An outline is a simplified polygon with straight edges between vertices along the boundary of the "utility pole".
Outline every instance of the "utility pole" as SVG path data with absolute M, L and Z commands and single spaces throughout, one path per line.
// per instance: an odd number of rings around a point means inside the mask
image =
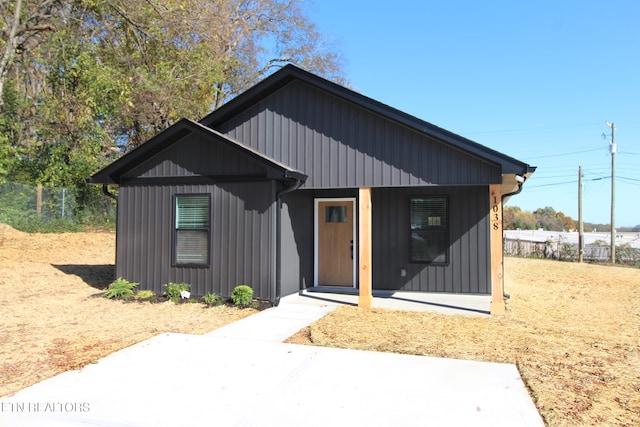
M 582 208 L 582 174 L 582 166 L 579 166 L 579 172 L 578 185 L 579 189 L 578 198 L 578 214 L 579 226 L 578 230 L 579 234 L 578 239 L 578 246 L 579 262 L 581 263 L 583 262 L 584 242 L 584 234 Z
M 616 255 L 616 251 L 615 242 L 616 238 L 615 223 L 615 156 L 617 149 L 615 142 L 615 124 L 610 122 L 606 121 L 606 125 L 610 127 L 612 131 L 611 138 L 610 148 L 611 156 L 611 198 L 611 244 L 610 242 L 611 250 L 611 263 L 615 265 Z

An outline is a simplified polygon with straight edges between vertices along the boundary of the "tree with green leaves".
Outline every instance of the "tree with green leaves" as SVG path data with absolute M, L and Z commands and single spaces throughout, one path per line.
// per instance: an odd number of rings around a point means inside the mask
M 503 217 L 504 229 L 520 229 L 524 230 L 541 229 L 553 231 L 568 231 L 575 230 L 576 226 L 572 218 L 560 212 L 556 212 L 552 207 L 539 208 L 534 211 L 523 211 L 517 206 L 508 206 L 504 208 Z
M 292 63 L 341 82 L 341 59 L 322 38 L 300 7 L 301 0 L 215 0 L 184 0 L 180 1 L 140 0 L 117 0 L 106 3 L 84 0 L 83 4 L 86 18 L 95 27 L 101 28 L 100 33 L 91 37 L 99 46 L 101 60 L 122 72 L 124 102 L 121 109 L 119 141 L 134 147 L 183 117 L 200 118 L 263 78 L 277 67 L 287 63 Z
M 518 206 L 505 206 L 503 214 L 504 229 L 511 230 L 519 229 L 524 230 L 536 229 L 536 221 L 532 212 L 528 211 L 522 211 Z
M 1 23 L 0 56 L 0 180 L 7 177 L 24 183 L 74 187 L 88 194 L 95 190 L 86 187 L 84 179 L 120 154 L 137 146 L 183 117 L 201 118 L 284 64 L 293 63 L 338 82 L 343 82 L 341 57 L 323 38 L 301 8 L 300 0 L 73 0 L 15 0 L 0 2 Z

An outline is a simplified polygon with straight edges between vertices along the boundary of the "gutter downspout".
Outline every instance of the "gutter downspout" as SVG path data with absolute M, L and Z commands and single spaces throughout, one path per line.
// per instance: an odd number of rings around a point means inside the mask
M 522 182 L 518 182 L 518 188 L 516 191 L 502 195 L 501 198 L 503 202 L 505 198 L 515 195 L 519 194 L 522 190 L 523 185 L 526 180 L 526 176 L 522 176 L 523 180 Z
M 276 193 L 276 252 L 275 263 L 276 277 L 274 305 L 278 306 L 280 301 L 282 281 L 281 276 L 281 245 L 281 218 L 282 201 L 281 197 L 285 194 L 292 192 L 298 189 L 303 183 L 303 179 L 296 178 L 294 184 L 290 187 L 284 189 Z
M 114 195 L 114 194 L 109 192 L 108 187 L 108 185 L 104 185 L 102 186 L 103 192 L 104 194 L 109 197 L 117 201 L 118 200 L 118 196 Z
M 106 196 L 116 201 L 116 246 L 115 253 L 116 265 L 117 263 L 117 252 L 119 233 L 117 232 L 118 222 L 118 196 L 110 192 L 109 193 L 108 184 L 107 186 L 106 184 L 102 186 L 103 192 Z M 118 265 L 114 266 L 113 277 L 115 279 L 117 275 L 117 266 Z

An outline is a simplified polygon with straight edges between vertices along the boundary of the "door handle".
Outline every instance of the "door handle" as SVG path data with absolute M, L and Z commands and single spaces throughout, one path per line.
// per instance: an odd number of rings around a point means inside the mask
M 354 259 L 353 248 L 354 250 L 353 240 L 351 240 L 350 243 L 350 248 L 351 258 L 352 260 Z

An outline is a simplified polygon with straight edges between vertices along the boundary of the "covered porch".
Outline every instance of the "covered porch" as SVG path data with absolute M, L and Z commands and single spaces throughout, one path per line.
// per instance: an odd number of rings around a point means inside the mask
M 385 307 L 408 310 L 428 307 L 432 309 L 438 308 L 453 314 L 467 311 L 481 314 L 504 315 L 506 311 L 504 296 L 503 268 L 502 227 L 502 194 L 500 185 L 489 185 L 489 228 L 490 280 L 491 295 L 471 295 L 451 293 L 423 293 L 374 290 L 372 284 L 372 199 L 371 188 L 359 188 L 358 193 L 358 262 L 359 287 L 351 290 L 357 297 L 357 305 L 364 308 Z M 342 303 L 347 303 L 351 292 L 337 293 L 335 291 L 327 295 L 334 295 L 333 301 L 347 300 Z M 319 287 L 306 289 L 306 298 L 312 296 L 314 291 L 318 292 Z M 305 291 L 301 291 L 297 296 L 304 297 Z
M 379 290 L 372 290 L 371 308 L 378 308 L 392 310 L 432 312 L 449 315 L 483 316 L 490 317 L 491 295 L 479 295 L 418 292 Z M 339 306 L 343 305 L 358 306 L 359 294 L 359 289 L 350 287 L 327 287 L 319 286 L 305 289 L 281 299 L 280 304 L 290 304 Z

